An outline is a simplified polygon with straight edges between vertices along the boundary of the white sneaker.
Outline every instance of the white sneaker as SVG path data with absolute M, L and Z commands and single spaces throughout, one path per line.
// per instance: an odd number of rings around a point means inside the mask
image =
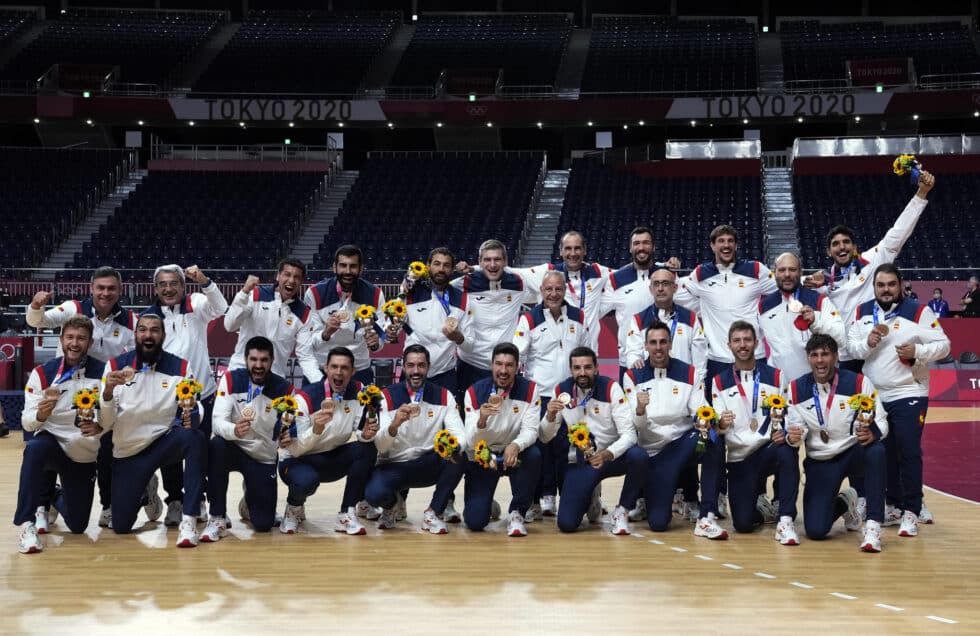
M 697 523 L 699 519 L 699 502 L 684 502 L 681 511 L 681 516 L 689 522 L 692 523 Z
M 391 529 L 395 527 L 397 523 L 393 507 L 391 508 L 381 508 L 382 511 L 377 523 L 377 527 L 382 530 Z
M 727 519 L 729 515 L 729 500 L 728 495 L 724 493 L 720 493 L 718 499 L 718 511 L 717 518 L 722 519 Z
M 424 512 L 421 526 L 422 530 L 425 530 L 432 534 L 448 534 L 448 529 L 445 522 L 436 515 L 432 509 L 428 508 Z
M 886 505 L 884 520 L 880 525 L 884 527 L 899 525 L 902 521 L 903 515 L 902 510 L 897 507 L 890 505 Z
M 932 513 L 928 509 L 924 501 L 923 500 L 918 518 L 919 523 L 928 524 L 934 524 L 934 517 Z
M 176 543 L 176 547 L 197 547 L 199 538 L 196 527 L 196 518 L 192 516 L 182 516 L 179 526 L 179 531 Z
M 397 496 L 395 507 L 394 506 L 395 517 L 397 521 L 404 521 L 407 517 L 407 506 L 405 501 L 399 493 Z
M 154 522 L 158 520 L 163 510 L 163 503 L 158 493 L 158 479 L 155 472 L 149 480 L 146 489 L 147 502 L 143 507 L 144 512 L 150 522 Z
M 728 533 L 716 522 L 717 516 L 713 513 L 708 513 L 708 516 L 699 519 L 694 531 L 695 536 L 703 537 L 715 540 L 724 540 L 728 538 Z
M 553 517 L 557 515 L 557 510 L 556 495 L 543 495 L 540 501 L 540 506 L 543 517 Z
M 357 517 L 354 507 L 350 507 L 346 512 L 338 513 L 334 528 L 335 532 L 343 532 L 349 535 L 362 535 L 366 534 L 366 529 Z
M 638 498 L 636 501 L 636 507 L 628 512 L 628 519 L 631 521 L 641 521 L 647 519 L 647 511 L 645 503 L 645 498 Z
M 238 510 L 239 516 L 242 520 L 246 521 L 250 521 L 250 514 L 245 497 L 243 496 L 240 500 L 238 504 Z
M 208 519 L 208 515 L 207 511 L 208 509 L 206 500 L 202 498 L 200 504 L 199 512 L 196 519 L 200 522 L 206 522 Z
M 211 516 L 205 529 L 200 535 L 200 540 L 204 542 L 218 542 L 222 537 L 227 535 L 228 523 L 227 519 L 223 516 L 217 517 Z
M 601 493 L 598 486 L 592 492 L 590 503 L 586 513 L 586 517 L 590 523 L 597 523 L 601 517 L 602 512 Z
M 788 517 L 780 520 L 776 527 L 775 538 L 781 545 L 790 546 L 799 545 L 800 541 L 796 530 L 795 523 L 792 518 Z
M 527 536 L 527 532 L 523 516 L 516 510 L 510 513 L 509 517 L 507 534 L 511 537 L 522 537 Z
M 777 521 L 778 517 L 777 511 L 769 500 L 766 494 L 761 494 L 757 496 L 756 508 L 762 518 L 762 523 L 767 524 L 773 523 Z
M 850 531 L 855 531 L 860 529 L 861 525 L 861 519 L 857 509 L 858 503 L 857 491 L 853 488 L 848 487 L 839 492 L 838 497 L 842 499 L 848 508 L 843 515 L 844 524 L 846 529 Z
M 356 516 L 362 518 L 369 520 L 378 520 L 381 515 L 381 509 L 373 507 L 366 501 L 361 501 L 356 504 L 355 508 Z
M 112 520 L 111 507 L 109 508 L 103 508 L 101 511 L 97 522 L 99 527 L 108 528 L 112 528 Z
M 47 512 L 44 506 L 38 506 L 35 513 L 35 519 L 34 526 L 37 534 L 47 534 L 49 531 Z
M 39 538 L 36 526 L 33 522 L 28 521 L 21 524 L 21 528 L 19 544 L 19 553 L 26 554 L 37 553 L 43 551 L 43 546 Z
M 623 536 L 631 534 L 629 526 L 627 512 L 624 507 L 620 505 L 613 509 L 611 516 L 611 534 L 619 536 Z
M 543 514 L 541 504 L 535 503 L 529 507 L 525 516 L 525 522 L 530 523 L 543 518 Z
M 863 539 L 860 546 L 862 551 L 877 553 L 881 551 L 880 528 L 878 523 L 870 520 L 866 522 Z
M 681 514 L 684 503 L 683 493 L 683 489 L 679 488 L 675 491 L 673 498 L 671 510 L 673 514 Z M 637 501 L 643 501 L 642 498 Z
M 182 517 L 182 505 L 181 501 L 172 501 L 167 503 L 167 508 L 164 520 L 164 525 L 167 527 L 176 527 L 181 523 Z
M 284 513 L 282 521 L 279 528 L 281 533 L 286 534 L 296 534 L 298 531 L 298 526 L 305 517 L 305 511 L 304 506 L 294 506 L 287 504 Z
M 862 524 L 867 520 L 867 501 L 865 497 L 858 497 L 857 506 L 857 512 Z
M 454 503 L 451 499 L 447 504 L 442 515 L 442 520 L 448 523 L 460 523 L 462 520 L 460 513 L 454 508 Z
M 499 520 L 502 514 L 502 510 L 498 502 L 492 501 L 490 520 Z
M 915 537 L 918 533 L 918 516 L 914 513 L 910 511 L 905 511 L 902 519 L 900 528 L 898 532 L 898 536 L 903 537 Z

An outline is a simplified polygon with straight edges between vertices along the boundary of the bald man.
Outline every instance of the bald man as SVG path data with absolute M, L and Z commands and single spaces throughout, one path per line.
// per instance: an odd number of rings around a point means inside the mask
M 801 264 L 797 255 L 790 253 L 783 253 L 775 260 L 774 269 L 778 290 L 762 297 L 759 303 L 759 318 L 760 334 L 768 344 L 768 360 L 770 366 L 781 369 L 787 377 L 794 378 L 806 374 L 809 370 L 805 346 L 812 334 L 824 334 L 833 338 L 842 351 L 846 342 L 843 320 L 837 308 L 827 296 L 816 291 L 801 286 Z

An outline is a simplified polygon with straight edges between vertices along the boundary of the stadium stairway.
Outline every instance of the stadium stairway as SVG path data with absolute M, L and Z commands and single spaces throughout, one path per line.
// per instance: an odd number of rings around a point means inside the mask
M 193 86 L 222 50 L 242 26 L 242 22 L 222 22 L 201 46 L 175 73 L 176 82 L 179 87 L 189 87 Z
M 128 198 L 130 193 L 134 191 L 148 174 L 146 169 L 132 171 L 128 176 L 121 180 L 117 188 L 92 210 L 40 266 L 40 271 L 35 273 L 34 278 L 52 278 L 51 269 L 62 270 L 72 267 L 75 254 L 82 251 L 84 243 L 89 242 L 91 238 L 116 210 L 124 199 Z
M 792 178 L 791 169 L 787 167 L 774 167 L 764 166 L 762 176 L 764 225 L 766 229 L 766 262 L 771 268 L 777 256 L 784 252 L 800 253 L 798 228 L 792 194 Z
M 523 241 L 519 262 L 523 266 L 531 266 L 550 262 L 557 237 L 558 228 L 569 178 L 569 170 L 548 170 L 545 176 L 542 190 L 535 205 L 529 229 Z
M 15 57 L 29 44 L 40 35 L 43 30 L 47 28 L 48 24 L 46 21 L 38 21 L 19 34 L 8 41 L 6 47 L 0 49 L 0 68 L 4 67 L 7 63 Z
M 371 97 L 383 98 L 385 94 L 384 89 L 390 82 L 400 61 L 416 30 L 415 24 L 403 24 L 398 26 L 382 52 L 374 60 L 368 68 L 361 83 L 360 91 Z
M 591 40 L 591 29 L 573 29 L 560 66 L 558 72 L 556 82 L 560 98 L 578 98 L 579 96 L 589 48 Z
M 334 221 L 359 175 L 358 171 L 345 171 L 339 172 L 334 182 L 326 191 L 313 214 L 303 229 L 296 242 L 292 247 L 289 256 L 300 259 L 308 268 L 312 267 L 313 259 L 325 237 L 329 232 Z
M 758 40 L 759 76 L 760 89 L 764 92 L 771 93 L 779 93 L 783 92 L 784 75 L 782 61 L 782 46 L 779 33 L 761 33 Z

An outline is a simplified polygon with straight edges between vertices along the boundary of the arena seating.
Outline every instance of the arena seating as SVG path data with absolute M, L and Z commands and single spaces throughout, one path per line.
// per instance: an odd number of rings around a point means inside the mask
M 918 24 L 887 25 L 878 21 L 833 24 L 812 20 L 784 21 L 781 26 L 781 37 L 785 80 L 846 79 L 845 61 L 858 59 L 899 58 L 913 57 L 916 75 L 980 72 L 980 55 L 967 27 L 957 22 L 930 22 Z
M 126 279 L 146 279 L 146 273 L 162 263 L 199 264 L 206 269 L 241 269 L 253 272 L 272 269 L 294 239 L 311 205 L 311 198 L 323 179 L 320 173 L 210 172 L 155 171 L 150 173 L 74 258 L 74 267 L 87 270 L 109 261 L 122 270 Z
M 582 93 L 639 92 L 658 92 L 693 93 L 708 91 L 753 89 L 757 86 L 757 37 L 752 24 L 740 19 L 678 19 L 659 16 L 594 16 L 592 35 L 582 86 Z
M 509 86 L 554 85 L 557 73 L 572 27 L 567 14 L 529 14 L 423 15 L 419 18 L 416 31 L 402 58 L 391 82 L 392 86 L 434 86 L 442 70 L 480 71 L 503 69 L 503 83 Z
M 503 155 L 461 158 L 437 154 L 426 158 L 373 157 L 368 159 L 314 261 L 314 267 L 321 273 L 332 265 L 334 251 L 342 244 L 354 243 L 364 250 L 367 265 L 372 271 L 367 278 L 376 282 L 400 281 L 401 273 L 412 260 L 424 260 L 433 246 L 447 246 L 461 259 L 476 263 L 480 243 L 486 238 L 496 238 L 505 244 L 512 255 L 516 253 L 544 158 L 538 153 L 526 153 L 520 157 Z M 393 269 L 382 279 L 376 271 Z
M 64 15 L 53 15 L 42 33 L 0 71 L 0 77 L 7 79 L 34 80 L 43 75 L 52 65 L 61 63 L 118 65 L 120 69 L 119 80 L 123 82 L 165 84 L 179 64 L 189 56 L 218 24 L 220 14 L 199 12 L 165 12 L 69 9 Z
M 30 25 L 34 21 L 35 15 L 33 12 L 10 10 L 4 8 L 0 8 L 0 45 L 5 44 L 7 38 L 12 38 Z
M 826 234 L 834 225 L 843 224 L 856 229 L 858 249 L 869 249 L 884 236 L 916 190 L 907 182 L 889 174 L 876 175 L 794 175 L 794 198 L 804 263 L 814 266 L 826 263 Z M 908 277 L 923 280 L 954 280 L 964 278 L 964 272 L 956 272 L 949 268 L 976 267 L 976 229 L 980 223 L 980 174 L 953 174 L 942 174 L 942 187 L 938 187 L 929 194 L 930 203 L 919 222 L 912 237 L 902 249 L 896 264 L 906 268 L 931 268 L 926 271 L 907 272 Z
M 0 232 L 3 242 L 3 258 L 0 267 L 8 268 L 37 266 L 67 234 L 88 210 L 83 203 L 95 204 L 109 187 L 111 175 L 119 170 L 123 160 L 123 152 L 110 150 L 80 150 L 1 148 L 0 154 Z
M 370 63 L 384 48 L 400 21 L 398 13 L 331 13 L 316 11 L 253 11 L 196 84 L 197 91 L 248 91 L 259 92 L 336 94 L 346 96 L 354 93 Z
M 760 177 L 677 177 L 646 177 L 621 168 L 605 166 L 593 159 L 576 159 L 572 166 L 553 256 L 558 261 L 557 240 L 565 231 L 578 230 L 586 236 L 590 260 L 616 268 L 629 262 L 628 235 L 635 226 L 644 225 L 652 227 L 657 246 L 656 259 L 663 260 L 670 256 L 680 257 L 684 270 L 712 257 L 707 236 L 715 226 L 724 223 L 733 225 L 739 231 L 739 257 L 761 259 L 764 255 L 764 236 L 760 194 Z

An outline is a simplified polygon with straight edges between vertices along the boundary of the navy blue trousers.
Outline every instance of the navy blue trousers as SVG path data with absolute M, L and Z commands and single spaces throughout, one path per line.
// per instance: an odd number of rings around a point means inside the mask
M 389 508 L 395 505 L 398 493 L 405 489 L 424 487 L 435 485 L 435 489 L 429 505 L 436 514 L 442 514 L 454 490 L 462 478 L 465 466 L 465 458 L 457 457 L 455 463 L 442 459 L 433 450 L 415 459 L 407 461 L 383 463 L 375 467 L 365 489 L 365 498 L 371 506 Z
M 287 504 L 295 506 L 303 506 L 307 498 L 315 493 L 321 483 L 336 481 L 346 477 L 345 487 L 339 512 L 345 512 L 364 498 L 364 492 L 377 457 L 377 451 L 373 442 L 351 441 L 330 451 L 285 459 L 279 463 L 279 474 L 288 487 Z
M 532 445 L 519 454 L 520 466 L 504 470 L 485 469 L 472 461 L 467 461 L 464 470 L 465 475 L 463 516 L 465 525 L 472 530 L 482 530 L 489 523 L 494 493 L 499 479 L 506 475 L 510 481 L 512 496 L 508 511 L 518 511 L 522 516 L 526 514 L 541 467 L 541 455 L 539 449 Z
M 183 497 L 183 472 L 179 464 L 162 467 L 161 471 L 162 481 L 164 489 L 167 494 L 165 500 L 168 503 L 172 501 L 181 501 Z M 212 419 L 215 393 L 199 401 L 203 411 L 203 417 L 197 430 L 205 441 L 205 452 L 207 452 L 207 443 L 212 433 Z M 202 497 L 206 494 L 207 486 L 206 480 L 202 486 Z
M 633 446 L 622 455 L 614 460 L 603 464 L 601 468 L 597 469 L 587 462 L 580 451 L 576 452 L 577 462 L 567 467 L 557 519 L 558 529 L 563 532 L 574 532 L 578 527 L 591 501 L 592 493 L 602 480 L 615 476 L 625 476 L 618 504 L 628 511 L 635 507 L 637 498 L 646 474 L 648 457 L 646 452 L 638 446 Z
M 273 526 L 276 508 L 278 483 L 275 463 L 262 463 L 249 456 L 239 445 L 216 435 L 209 441 L 208 472 L 210 511 L 213 516 L 227 516 L 227 491 L 230 472 L 240 472 L 243 477 L 246 504 L 248 508 L 250 521 L 256 532 L 268 532 Z
M 648 524 L 651 530 L 659 532 L 668 530 L 671 521 L 673 497 L 683 470 L 689 463 L 701 463 L 700 487 L 702 495 L 699 516 L 704 517 L 710 512 L 717 514 L 717 507 L 719 476 L 724 464 L 724 444 L 720 441 L 707 443 L 705 451 L 699 456 L 696 451 L 699 434 L 696 430 L 691 430 L 662 449 L 657 455 L 648 458 L 644 488 L 648 518 Z
M 803 500 L 804 523 L 807 536 L 814 540 L 824 539 L 835 521 L 846 512 L 846 506 L 837 497 L 844 478 L 850 474 L 862 474 L 867 504 L 867 519 L 882 522 L 884 517 L 884 501 L 886 478 L 886 461 L 884 445 L 878 440 L 866 446 L 856 444 L 833 458 L 826 460 L 805 459 L 803 464 L 806 475 Z M 780 494 L 780 505 L 784 498 Z
M 95 463 L 78 463 L 68 458 L 53 435 L 40 430 L 27 442 L 24 449 L 14 523 L 19 525 L 27 521 L 34 521 L 37 507 L 44 504 L 41 500 L 45 493 L 50 497 L 49 482 L 50 474 L 58 474 L 62 484 L 61 493 L 51 502 L 61 514 L 71 533 L 84 533 L 89 521 L 94 495 Z
M 797 518 L 797 501 L 800 478 L 799 461 L 799 449 L 785 444 L 775 444 L 770 442 L 739 462 L 731 462 L 727 463 L 730 511 L 735 530 L 739 532 L 751 532 L 755 525 L 762 522 L 761 516 L 756 509 L 756 503 L 759 492 L 760 483 L 771 475 L 776 475 L 779 483 L 779 515 Z
M 887 476 L 886 501 L 902 510 L 913 511 L 917 516 L 921 510 L 922 498 L 923 468 L 921 438 L 929 400 L 923 397 L 903 399 L 882 403 L 888 415 L 889 427 L 889 434 L 883 441 L 886 453 Z
M 148 482 L 155 471 L 166 466 L 175 466 L 178 471 L 182 462 L 184 490 L 182 508 L 184 515 L 198 516 L 207 466 L 207 444 L 204 437 L 199 431 L 174 426 L 141 452 L 127 458 L 114 458 L 112 465 L 111 505 L 113 530 L 118 534 L 130 533 L 136 520 Z

